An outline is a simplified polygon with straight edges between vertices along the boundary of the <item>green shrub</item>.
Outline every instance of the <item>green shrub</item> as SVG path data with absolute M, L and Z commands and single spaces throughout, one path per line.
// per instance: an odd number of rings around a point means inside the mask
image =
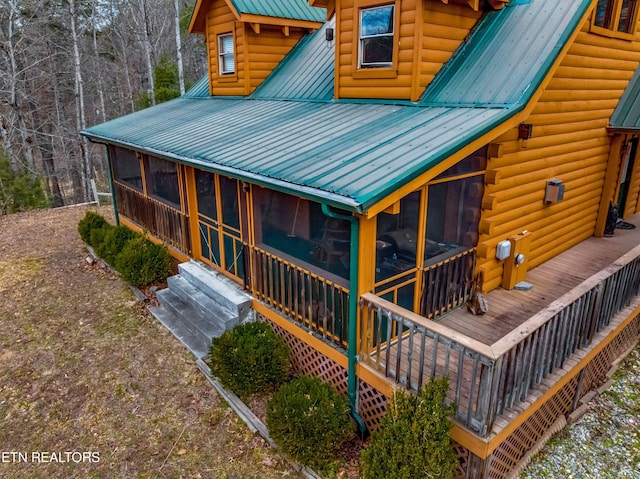
M 95 252 L 98 256 L 103 257 L 99 251 L 103 247 L 104 240 L 107 234 L 115 227 L 107 223 L 99 228 L 95 228 L 90 231 L 89 245 L 93 247 Z
M 455 412 L 455 406 L 445 404 L 448 381 L 447 377 L 439 380 L 432 379 L 422 389 L 418 395 L 397 391 L 383 418 L 380 429 L 373 433 L 371 443 L 361 454 L 361 466 L 364 479 L 407 479 L 435 477 L 445 479 L 453 478 L 457 457 L 451 444 L 450 433 L 452 425 L 450 417 Z
M 114 265 L 125 281 L 135 286 L 148 285 L 157 282 L 164 281 L 170 272 L 172 261 L 168 250 L 166 246 L 162 244 L 155 244 L 145 237 L 141 235 L 137 235 L 133 239 L 129 240 L 115 258 Z
M 320 470 L 328 467 L 335 458 L 336 453 L 343 444 L 354 436 L 355 424 L 351 418 L 349 404 L 347 398 L 336 391 L 333 387 L 317 378 L 302 377 L 282 386 L 274 395 L 268 404 L 266 421 L 271 437 L 282 451 L 297 461 Z
M 102 228 L 106 225 L 108 225 L 107 221 L 100 215 L 92 211 L 87 211 L 84 218 L 79 222 L 78 227 L 78 232 L 82 240 L 86 243 L 91 245 L 91 231 L 93 230 Z
M 247 395 L 260 391 L 275 390 L 290 377 L 290 355 L 289 348 L 281 337 L 274 333 L 268 323 L 254 322 L 237 326 L 225 332 L 219 338 L 213 338 L 210 350 L 212 374 L 220 379 L 221 383 L 240 395 Z
M 108 227 L 104 227 L 100 230 L 93 230 L 91 237 L 92 245 L 94 246 L 96 253 L 107 263 L 113 267 L 115 264 L 115 259 L 127 243 L 137 237 L 139 234 L 125 226 L 110 226 Z M 93 245 L 94 233 L 99 231 L 102 236 L 99 243 L 100 244 Z

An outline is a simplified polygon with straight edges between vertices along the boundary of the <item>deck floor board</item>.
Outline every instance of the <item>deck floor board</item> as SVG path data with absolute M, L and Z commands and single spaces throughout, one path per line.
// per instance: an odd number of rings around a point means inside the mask
M 613 262 L 636 246 L 640 244 L 640 214 L 624 220 L 637 226 L 635 229 L 628 230 L 616 229 L 614 236 L 605 238 L 589 238 L 528 272 L 526 281 L 534 286 L 530 291 L 507 290 L 500 288 L 491 292 L 487 295 L 489 310 L 484 316 L 474 316 L 463 307 L 439 317 L 438 322 L 457 331 L 472 337 L 488 345 L 492 344 L 522 324 L 534 314 L 545 309 L 549 304 Z

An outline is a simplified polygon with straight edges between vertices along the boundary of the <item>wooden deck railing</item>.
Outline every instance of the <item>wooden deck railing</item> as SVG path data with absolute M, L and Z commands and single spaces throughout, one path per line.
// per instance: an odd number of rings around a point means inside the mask
M 476 248 L 471 248 L 432 265 L 424 267 L 422 275 L 422 291 L 420 305 L 420 314 L 430 319 L 443 314 L 464 304 L 471 298 L 473 281 L 473 276 L 476 254 Z
M 486 422 L 487 407 L 483 402 L 488 396 L 497 371 L 496 362 L 489 347 L 475 340 L 369 293 L 361 296 L 361 332 L 359 360 L 409 389 L 417 392 L 430 377 L 449 376 L 450 399 L 457 404 L 456 418 L 471 429 L 481 430 Z
M 114 181 L 114 189 L 119 213 L 138 224 L 160 239 L 186 254 L 191 253 L 189 230 L 189 217 L 178 210 L 166 204 L 145 195 L 141 192 Z
M 254 296 L 299 323 L 316 332 L 326 339 L 342 347 L 347 348 L 349 307 L 349 293 L 348 289 L 318 274 L 286 260 L 279 256 L 257 247 L 250 247 L 251 263 L 251 277 L 250 284 Z
M 517 401 L 525 401 L 547 376 L 560 368 L 579 349 L 591 346 L 595 333 L 607 327 L 615 315 L 627 306 L 640 292 L 640 246 L 554 302 L 494 344 L 488 346 L 458 332 L 399 307 L 372 294 L 364 294 L 361 298 L 361 314 L 360 361 L 381 372 L 387 377 L 411 390 L 417 391 L 428 378 L 448 376 L 450 383 L 450 400 L 457 403 L 456 419 L 466 427 L 486 436 L 490 433 L 496 416 L 510 410 Z

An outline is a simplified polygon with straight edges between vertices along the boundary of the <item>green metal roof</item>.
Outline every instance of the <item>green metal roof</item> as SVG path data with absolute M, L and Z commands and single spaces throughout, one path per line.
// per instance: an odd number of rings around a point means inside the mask
M 502 123 L 522 109 L 557 57 L 563 41 L 569 37 L 589 7 L 591 0 L 531 0 L 525 4 L 516 0 L 501 11 L 485 15 L 474 33 L 426 93 L 423 104 L 392 104 L 376 101 L 329 101 L 328 87 L 322 82 L 312 85 L 317 76 L 324 78 L 334 55 L 320 55 L 323 35 L 319 33 L 301 43 L 263 85 L 249 98 L 204 97 L 199 94 L 184 97 L 89 128 L 81 133 L 95 141 L 119 145 L 230 175 L 244 180 L 354 211 L 364 211 L 407 183 Z M 496 73 L 497 58 L 516 69 L 510 78 L 507 66 Z M 519 66 L 525 51 L 530 58 Z M 541 33 L 541 25 L 549 26 Z
M 310 100 L 327 101 L 333 99 L 334 87 L 334 68 L 335 60 L 334 43 L 326 40 L 325 32 L 327 28 L 335 28 L 335 18 L 326 23 L 318 30 L 302 39 L 273 72 L 252 95 L 253 98 L 299 100 Z
M 490 127 L 499 124 L 509 111 L 503 109 L 427 108 L 374 104 L 332 103 L 212 98 L 179 98 L 88 129 L 82 133 L 94 140 L 130 147 L 141 151 L 218 171 L 242 179 L 356 211 L 364 210 L 396 189 L 398 184 L 429 169 Z
M 592 0 L 512 0 L 504 8 L 486 14 L 467 40 L 440 72 L 425 93 L 423 103 L 427 104 L 490 107 L 509 107 L 527 102 L 545 77 L 565 44 L 591 5 Z
M 326 18 L 326 10 L 323 8 L 311 7 L 306 0 L 230 0 L 234 7 L 239 14 L 245 13 L 272 17 L 292 19 L 311 21 L 324 22 Z
M 619 130 L 640 130 L 640 67 L 638 67 L 628 85 L 610 119 L 610 127 Z
M 187 91 L 185 93 L 182 97 L 189 98 L 201 98 L 210 96 L 209 83 L 208 74 L 206 74 L 201 78 Z

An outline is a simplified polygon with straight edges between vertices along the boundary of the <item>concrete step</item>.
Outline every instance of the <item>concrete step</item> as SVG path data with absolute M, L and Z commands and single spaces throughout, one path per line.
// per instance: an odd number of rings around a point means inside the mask
M 195 333 L 185 325 L 183 320 L 177 317 L 172 313 L 164 308 L 160 307 L 151 307 L 149 309 L 153 316 L 162 324 L 199 360 L 209 354 L 210 340 L 200 332 Z
M 179 264 L 179 275 L 185 279 L 216 302 L 220 303 L 223 308 L 237 312 L 237 316 L 241 322 L 247 317 L 251 309 L 251 298 L 248 294 L 244 293 L 236 283 L 220 274 L 215 273 L 214 271 L 195 261 Z
M 170 288 L 157 291 L 157 297 L 162 307 L 168 312 L 172 314 L 176 317 L 176 321 L 181 321 L 186 329 L 191 330 L 195 335 L 200 334 L 209 341 L 212 337 L 221 335 L 225 329 L 224 321 L 216 316 L 203 313 L 199 306 L 175 292 Z
M 236 310 L 229 309 L 219 302 L 215 300 L 201 290 L 181 275 L 177 275 L 168 278 L 168 289 L 185 301 L 194 306 L 201 314 L 204 318 L 210 318 L 224 328 L 229 329 L 238 324 L 239 320 Z

